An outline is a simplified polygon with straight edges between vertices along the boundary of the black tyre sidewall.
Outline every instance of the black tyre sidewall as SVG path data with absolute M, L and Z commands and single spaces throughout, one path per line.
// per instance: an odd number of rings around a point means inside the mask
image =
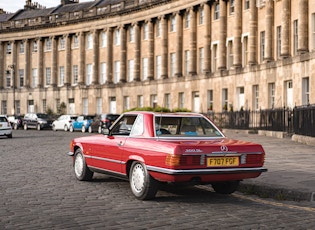
M 81 149 L 77 149 L 75 153 L 74 161 L 73 165 L 74 169 L 74 171 L 76 178 L 80 181 L 87 181 L 91 180 L 93 176 L 93 172 L 91 172 L 89 168 L 87 166 Z M 82 168 L 82 172 L 81 175 L 77 175 L 76 171 L 75 173 L 76 161 L 77 157 L 82 157 L 83 164 Z
M 158 188 L 158 183 L 155 179 L 151 177 L 147 170 L 145 165 L 143 163 L 134 161 L 136 162 L 133 162 L 131 167 L 129 177 L 130 187 L 135 197 L 140 200 L 148 200 L 154 198 L 157 192 Z M 141 192 L 137 192 L 137 191 L 133 189 L 133 184 L 132 186 L 133 180 L 133 175 L 132 173 L 134 169 L 139 163 L 143 168 L 144 170 L 144 187 L 142 191 Z

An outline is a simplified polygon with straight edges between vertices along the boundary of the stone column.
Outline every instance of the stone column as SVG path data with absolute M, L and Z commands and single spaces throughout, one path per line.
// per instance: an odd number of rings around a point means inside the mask
M 81 85 L 85 85 L 85 58 L 86 54 L 85 49 L 86 49 L 85 38 L 85 32 L 81 31 L 79 35 L 79 63 L 78 80 L 78 84 Z
M 285 58 L 290 56 L 290 31 L 291 13 L 290 8 L 291 10 L 290 4 L 291 6 L 291 1 L 289 0 L 282 0 L 281 23 L 282 24 L 281 29 L 281 57 Z
M 30 87 L 30 64 L 31 66 L 30 57 L 30 41 L 27 39 L 24 40 L 25 48 L 25 68 L 24 66 L 25 72 L 25 87 L 28 88 Z
M 309 16 L 308 11 L 308 0 L 299 0 L 298 7 L 298 51 L 299 53 L 303 53 L 308 52 L 308 31 L 309 25 L 308 18 Z
M 153 80 L 154 78 L 154 72 L 155 68 L 154 61 L 154 25 L 152 19 L 150 20 L 148 20 L 148 48 L 149 52 L 148 57 L 148 78 L 149 80 Z
M 235 21 L 235 25 L 233 33 L 234 35 L 233 54 L 234 56 L 233 61 L 233 65 L 236 69 L 237 68 L 242 66 L 242 44 L 241 40 L 242 34 L 242 1 L 235 1 L 235 16 L 234 14 Z
M 274 17 L 274 1 L 272 0 L 267 0 L 266 3 L 266 32 L 265 54 L 264 61 L 268 62 L 273 60 L 273 41 Z
M 120 28 L 120 39 L 121 43 L 120 63 L 120 82 L 126 82 L 127 64 L 127 33 L 126 29 L 124 25 L 123 24 Z
M 257 41 L 257 20 L 258 14 L 256 4 L 256 0 L 250 0 L 250 15 L 249 28 L 250 32 L 249 39 L 249 59 L 248 61 L 249 65 L 253 65 L 257 64 Z
M 166 15 L 165 15 L 161 17 L 162 35 L 162 55 L 161 59 L 162 64 L 161 71 L 161 78 L 168 78 L 168 19 Z
M 51 82 L 51 86 L 55 87 L 57 86 L 58 78 L 58 45 L 58 38 L 59 37 L 55 36 L 53 37 L 52 38 L 52 67 Z
M 92 83 L 93 85 L 97 85 L 99 82 L 99 32 L 96 28 L 93 32 L 93 70 Z
M 197 73 L 197 15 L 194 7 L 191 7 L 189 11 L 190 13 L 191 20 L 190 31 L 190 59 L 189 74 L 192 75 L 196 75 Z
M 113 28 L 108 28 L 107 31 L 107 54 L 106 61 L 107 71 L 106 70 L 107 77 L 106 75 L 107 82 L 108 84 L 113 83 L 113 48 Z
M 226 69 L 226 54 L 227 50 L 226 47 L 227 29 L 227 4 L 224 0 L 220 0 L 220 22 L 219 35 L 220 33 L 219 40 L 219 54 L 218 59 L 219 59 L 218 67 L 221 71 L 222 70 Z
M 182 70 L 183 62 L 182 57 L 183 59 L 183 20 L 182 15 L 180 11 L 179 11 L 175 13 L 176 21 L 176 57 L 175 74 L 173 74 L 177 77 L 182 77 Z
M 71 84 L 71 67 L 72 63 L 71 46 L 71 36 L 72 35 L 69 34 L 65 35 L 66 42 L 65 45 L 66 59 L 65 74 L 65 78 L 64 83 L 66 86 L 70 86 Z
M 206 73 L 210 73 L 211 71 L 211 9 L 208 3 L 204 3 L 203 5 L 204 9 L 204 13 L 205 31 L 206 31 L 205 38 L 204 57 L 204 72 Z
M 43 87 L 44 83 L 44 70 L 43 66 L 44 60 L 44 54 L 43 56 L 44 50 L 43 52 L 44 46 L 44 42 L 43 38 L 39 38 L 38 41 L 38 86 L 36 87 L 40 88 Z
M 12 87 L 14 87 L 14 89 L 17 85 L 17 80 L 16 78 L 18 69 L 17 71 L 17 46 L 18 42 L 16 41 L 12 41 L 12 63 L 8 63 L 9 65 L 13 65 L 13 71 L 11 68 L 11 71 L 10 69 L 12 78 L 11 83 Z
M 4 42 L 0 41 L 0 75 L 5 76 L 4 60 Z M 1 90 L 4 86 L 4 77 L 2 78 L 0 78 L 0 88 Z
M 134 53 L 135 51 L 134 68 L 134 80 L 136 81 L 140 81 L 140 74 L 141 54 L 141 37 L 140 26 L 138 22 L 134 24 L 135 32 L 135 48 Z

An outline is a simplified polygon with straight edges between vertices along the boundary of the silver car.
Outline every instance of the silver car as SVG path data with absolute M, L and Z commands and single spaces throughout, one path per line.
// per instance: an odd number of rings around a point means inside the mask
M 12 128 L 10 123 L 5 115 L 0 115 L 0 136 L 7 136 L 8 138 L 12 138 Z

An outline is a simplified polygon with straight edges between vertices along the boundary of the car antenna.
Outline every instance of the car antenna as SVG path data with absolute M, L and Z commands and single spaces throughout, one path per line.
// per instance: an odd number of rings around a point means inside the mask
M 163 105 L 160 112 L 160 116 L 159 127 L 159 133 L 158 138 L 160 136 L 161 132 L 161 126 L 163 114 L 163 110 L 165 103 L 165 97 L 164 99 L 165 95 L 164 94 L 163 99 Z

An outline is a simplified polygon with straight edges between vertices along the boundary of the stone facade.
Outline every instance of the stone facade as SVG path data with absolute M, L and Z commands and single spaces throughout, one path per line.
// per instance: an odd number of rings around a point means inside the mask
M 120 113 L 131 108 L 157 105 L 171 109 L 182 108 L 205 113 L 211 110 L 219 112 L 225 109 L 239 110 L 243 108 L 252 110 L 283 107 L 290 107 L 315 103 L 315 5 L 309 0 L 240 0 L 229 1 L 181 0 L 144 0 L 114 1 L 98 0 L 84 3 L 68 0 L 53 8 L 38 7 L 30 1 L 26 1 L 24 9 L 12 14 L 0 13 L 0 113 L 11 114 L 15 113 L 22 114 L 29 112 L 45 112 L 49 109 L 56 112 L 61 103 L 65 103 L 67 113 L 82 114 L 90 114 L 112 112 Z

